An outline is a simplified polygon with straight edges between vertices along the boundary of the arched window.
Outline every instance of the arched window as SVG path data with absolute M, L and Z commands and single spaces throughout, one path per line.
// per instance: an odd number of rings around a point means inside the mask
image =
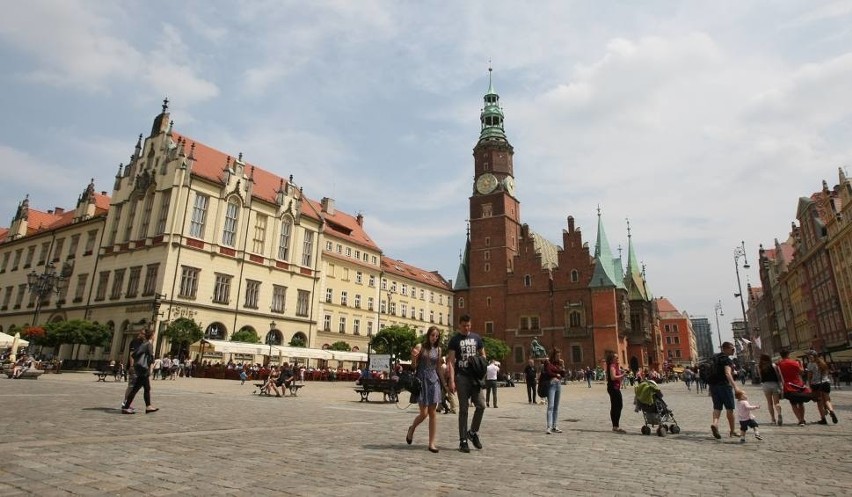
M 530 287 L 531 285 L 531 275 L 525 275 L 524 278 L 524 286 L 526 287 Z
M 579 280 L 579 272 L 575 269 L 574 268 L 571 272 L 570 278 L 571 282 L 578 282 Z
M 459 297 L 458 300 L 458 308 L 464 308 L 465 304 L 465 301 L 463 297 Z

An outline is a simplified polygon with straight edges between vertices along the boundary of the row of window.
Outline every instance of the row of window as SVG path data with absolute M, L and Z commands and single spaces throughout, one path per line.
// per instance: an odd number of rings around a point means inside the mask
M 23 260 L 23 269 L 32 267 L 36 252 L 39 247 L 34 244 L 27 247 L 5 252 L 0 259 L 0 273 L 6 272 L 7 268 L 11 271 L 18 270 Z M 42 242 L 40 248 L 36 266 L 42 266 L 47 262 L 57 262 L 61 260 L 65 246 L 66 238 L 58 238 L 53 243 L 53 248 L 50 241 Z M 67 251 L 65 255 L 66 260 L 76 258 L 82 234 L 75 234 L 70 236 Z M 98 230 L 92 230 L 87 233 L 86 243 L 83 254 L 85 256 L 92 254 L 95 246 Z M 11 267 L 8 266 L 11 258 Z
M 129 210 L 124 220 L 124 242 L 132 240 L 133 228 L 135 224 L 139 205 L 142 204 L 142 215 L 139 220 L 135 239 L 145 239 L 148 235 L 153 203 L 156 193 L 152 192 L 138 200 L 126 203 Z M 220 241 L 222 246 L 236 248 L 238 240 L 238 231 L 242 206 L 236 196 L 227 201 Z M 194 200 L 189 228 L 189 236 L 198 239 L 204 239 L 211 196 L 197 193 Z M 279 260 L 292 262 L 293 250 L 291 246 L 294 230 L 294 219 L 286 214 L 280 221 L 280 228 L 277 243 L 277 256 Z M 270 216 L 255 212 L 255 216 L 250 249 L 252 253 L 265 254 Z M 302 266 L 311 267 L 313 259 L 314 232 L 306 229 L 303 233 L 300 262 Z M 172 190 L 161 191 L 159 217 L 154 235 L 164 234 Z M 113 207 L 113 219 L 107 240 L 107 246 L 115 245 L 122 222 L 125 204 L 120 204 Z
M 332 315 L 326 314 L 323 321 L 323 330 L 327 332 L 331 332 L 332 319 Z M 341 316 L 339 319 L 338 328 L 338 332 L 342 334 L 346 334 L 347 321 L 347 317 Z M 361 335 L 361 318 L 354 318 L 352 322 L 353 324 L 353 335 Z M 373 335 L 373 321 L 367 319 L 366 324 L 366 335 Z
M 201 269 L 188 266 L 181 266 L 181 275 L 179 297 L 187 299 L 195 299 L 197 295 Z M 212 301 L 218 304 L 230 304 L 233 275 L 216 272 L 215 276 Z M 246 279 L 244 307 L 258 310 L 261 300 L 263 283 L 261 281 Z M 287 286 L 273 284 L 270 305 L 270 312 L 284 313 L 286 309 Z M 310 304 L 310 291 L 299 289 L 297 293 L 295 315 L 305 317 L 309 316 Z
M 330 252 L 334 252 L 336 247 L 336 253 L 340 255 L 344 254 L 348 257 L 351 257 L 357 260 L 377 266 L 378 266 L 378 258 L 376 255 L 372 255 L 365 251 L 363 252 L 359 249 L 353 249 L 352 247 L 344 246 L 340 243 L 335 244 L 331 241 L 326 241 L 326 251 Z

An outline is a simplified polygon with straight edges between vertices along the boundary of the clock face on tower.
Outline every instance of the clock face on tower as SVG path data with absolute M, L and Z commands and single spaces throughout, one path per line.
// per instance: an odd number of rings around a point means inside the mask
M 512 177 L 508 176 L 503 180 L 503 186 L 506 192 L 513 196 L 514 196 L 515 189 L 515 185 L 514 180 Z
M 499 181 L 494 175 L 490 173 L 486 173 L 479 177 L 476 182 L 476 190 L 481 194 L 486 194 L 490 193 L 495 190 L 498 185 Z

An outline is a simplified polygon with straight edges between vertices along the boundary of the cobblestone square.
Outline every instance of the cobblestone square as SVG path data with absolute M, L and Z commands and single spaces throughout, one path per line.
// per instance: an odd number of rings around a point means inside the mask
M 0 380 L 0 413 L 4 422 L 0 476 L 0 495 L 306 495 L 681 495 L 849 495 L 852 484 L 852 386 L 832 393 L 840 424 L 795 426 L 789 405 L 781 401 L 786 425 L 770 426 L 763 395 L 758 386 L 744 386 L 752 403 L 762 404 L 757 414 L 765 440 L 713 439 L 710 433 L 710 398 L 687 391 L 683 383 L 663 384 L 665 398 L 683 431 L 664 437 L 641 435 L 642 415 L 632 410 L 633 390 L 624 390 L 625 405 L 621 425 L 629 432 L 623 436 L 610 432 L 608 398 L 603 384 L 569 384 L 563 388 L 559 424 L 565 433 L 545 435 L 545 405 L 528 405 L 524 386 L 499 389 L 499 408 L 486 410 L 481 435 L 484 448 L 465 455 L 457 451 L 457 417 L 439 414 L 439 455 L 426 451 L 427 425 L 421 424 L 410 447 L 404 442 L 406 430 L 415 415 L 416 407 L 378 402 L 361 403 L 350 382 L 308 382 L 297 397 L 273 398 L 254 396 L 251 383 L 196 378 L 153 382 L 153 403 L 162 410 L 154 414 L 121 415 L 119 406 L 126 383 L 98 383 L 90 373 L 65 373 L 32 380 Z M 806 406 L 808 422 L 817 421 L 815 406 Z M 140 393 L 135 406 L 143 407 Z

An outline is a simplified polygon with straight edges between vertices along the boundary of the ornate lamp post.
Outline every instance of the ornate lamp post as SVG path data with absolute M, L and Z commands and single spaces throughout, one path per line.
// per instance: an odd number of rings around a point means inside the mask
M 268 366 L 271 365 L 272 347 L 275 341 L 275 336 L 274 331 L 276 328 L 276 321 L 271 321 L 270 324 L 270 330 L 267 337 L 266 341 L 269 347 L 269 351 L 267 363 Z
M 719 321 L 719 315 L 724 316 L 724 312 L 723 312 L 721 300 L 720 300 L 714 305 L 716 319 L 717 331 L 718 344 L 720 348 L 722 343 L 721 336 Z
M 750 341 L 751 339 L 744 301 L 741 285 L 741 280 L 739 272 L 739 261 L 741 257 L 743 261 L 743 269 L 749 269 L 750 267 L 747 261 L 745 246 L 743 241 L 741 241 L 741 245 L 734 248 L 734 257 L 736 277 L 737 277 L 738 291 L 734 296 L 740 298 L 743 320 L 744 330 L 743 332 L 745 337 Z M 752 349 L 751 341 L 748 350 L 748 357 L 749 361 L 753 362 Z
M 46 264 L 44 270 L 41 274 L 34 271 L 30 272 L 27 276 L 28 291 L 36 297 L 36 303 L 34 312 L 32 325 L 36 327 L 42 302 L 45 299 L 52 293 L 60 294 L 63 288 L 63 285 L 67 279 L 60 274 L 56 274 L 56 267 L 52 264 Z

